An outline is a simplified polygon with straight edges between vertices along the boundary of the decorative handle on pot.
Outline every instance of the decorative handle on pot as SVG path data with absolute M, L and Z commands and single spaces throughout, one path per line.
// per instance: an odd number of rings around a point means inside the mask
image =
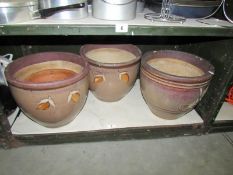
M 115 5 L 125 5 L 130 3 L 134 1 L 137 1 L 135 0 L 121 0 L 121 1 L 116 3 L 116 1 L 114 0 L 101 0 L 108 4 Z M 114 3 L 114 1 L 115 1 L 115 2 Z
M 0 85 L 6 85 L 6 86 L 8 85 L 6 80 L 5 75 L 4 73 L 5 69 L 9 63 L 11 63 L 13 58 L 13 54 L 5 54 L 7 55 L 0 56 Z
M 119 79 L 124 82 L 127 83 L 129 82 L 129 74 L 126 72 L 121 72 L 119 75 Z
M 105 76 L 103 75 L 95 75 L 94 78 L 94 82 L 95 84 L 99 84 L 105 81 Z

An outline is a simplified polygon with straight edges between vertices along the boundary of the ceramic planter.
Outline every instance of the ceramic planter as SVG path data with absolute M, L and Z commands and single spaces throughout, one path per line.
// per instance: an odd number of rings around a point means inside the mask
M 97 98 L 103 101 L 111 102 L 120 100 L 122 98 L 128 93 L 133 86 L 136 80 L 138 74 L 140 58 L 141 58 L 141 52 L 136 46 L 127 44 L 120 45 L 85 45 L 81 48 L 80 52 L 82 56 L 86 58 L 89 63 L 90 67 L 90 71 L 89 75 L 90 79 L 90 89 Z M 98 49 L 116 49 L 131 53 L 135 58 L 129 61 L 117 62 L 101 62 L 97 60 L 90 59 L 87 55 L 88 51 L 89 52 Z M 112 55 L 110 55 L 107 61 L 111 60 Z
M 7 66 L 5 70 L 5 74 L 8 85 L 15 100 L 26 116 L 46 127 L 58 127 L 67 124 L 73 120 L 81 110 L 85 103 L 88 92 L 88 63 L 81 57 L 75 54 L 62 52 L 45 52 L 25 56 L 14 61 Z M 67 77 L 67 73 L 53 74 L 50 76 L 44 76 L 44 78 L 50 78 L 50 80 L 40 82 L 41 77 L 37 77 L 34 82 L 25 78 L 47 70 L 66 70 L 74 73 L 73 75 Z M 56 77 L 61 78 L 55 80 Z
M 141 80 L 140 81 L 142 94 L 147 104 L 152 112 L 157 116 L 161 118 L 168 119 L 175 119 L 182 116 L 192 110 L 195 106 L 201 99 L 204 95 L 209 85 L 211 79 L 214 73 L 214 67 L 207 61 L 195 55 L 179 51 L 165 50 L 160 51 L 148 52 L 144 55 L 142 59 L 142 63 L 140 75 Z M 165 64 L 164 68 L 169 68 L 170 66 L 170 71 L 177 71 L 177 74 L 170 73 L 159 70 L 161 68 L 162 64 L 157 69 L 151 66 L 151 62 L 159 59 L 162 60 Z M 168 64 L 173 63 L 172 66 Z M 200 75 L 197 74 L 199 71 Z

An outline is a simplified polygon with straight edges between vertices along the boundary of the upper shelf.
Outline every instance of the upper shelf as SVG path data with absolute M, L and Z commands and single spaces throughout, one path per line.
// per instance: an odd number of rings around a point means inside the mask
M 195 19 L 187 19 L 183 24 L 179 23 L 155 22 L 150 21 L 144 18 L 144 14 L 139 12 L 134 20 L 126 21 L 111 21 L 95 19 L 89 13 L 89 17 L 83 19 L 75 20 L 58 20 L 40 19 L 34 20 L 27 22 L 8 25 L 0 25 L 0 36 L 17 35 L 117 35 L 140 36 L 212 36 L 233 37 L 233 25 L 225 21 L 214 19 L 207 19 L 200 22 Z

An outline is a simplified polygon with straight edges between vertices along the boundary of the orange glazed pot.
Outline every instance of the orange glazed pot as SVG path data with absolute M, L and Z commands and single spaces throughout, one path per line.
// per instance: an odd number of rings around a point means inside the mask
M 57 127 L 62 126 L 72 121 L 82 109 L 85 103 L 87 97 L 89 85 L 88 84 L 88 63 L 81 57 L 75 54 L 62 52 L 45 52 L 25 56 L 15 60 L 6 67 L 5 72 L 6 79 L 12 94 L 19 107 L 21 108 L 25 115 L 40 124 L 47 127 Z
M 175 119 L 180 117 L 192 110 L 196 105 L 202 98 L 206 92 L 209 85 L 211 79 L 214 73 L 214 67 L 207 61 L 195 55 L 183 52 L 170 50 L 162 50 L 160 51 L 155 51 L 147 52 L 142 58 L 141 67 L 140 78 L 141 91 L 144 98 L 151 111 L 157 116 L 164 119 Z

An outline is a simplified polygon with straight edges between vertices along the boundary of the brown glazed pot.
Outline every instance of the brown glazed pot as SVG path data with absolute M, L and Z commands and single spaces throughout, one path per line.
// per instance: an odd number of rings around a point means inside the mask
M 121 44 L 119 45 L 85 45 L 81 48 L 80 53 L 82 57 L 86 58 L 89 63 L 90 70 L 89 73 L 90 89 L 97 98 L 103 101 L 110 102 L 118 101 L 126 95 L 130 90 L 133 86 L 136 80 L 138 74 L 141 55 L 141 51 L 136 46 L 129 44 Z M 136 58 L 130 61 L 118 63 L 105 63 L 94 60 L 87 57 L 86 54 L 88 52 L 95 49 L 99 49 L 102 48 L 112 48 L 121 49 L 129 52 L 133 54 Z
M 165 50 L 160 51 L 154 51 L 148 52 L 143 55 L 141 64 L 140 81 L 141 91 L 144 98 L 151 111 L 157 116 L 164 119 L 175 119 L 180 117 L 192 110 L 198 102 L 199 102 L 206 92 L 211 79 L 214 73 L 214 67 L 207 61 L 195 55 L 179 51 Z M 158 70 L 154 68 L 149 64 L 150 60 L 159 59 L 163 59 L 166 58 L 171 58 L 177 60 L 183 61 L 192 65 L 197 69 L 202 71 L 202 75 L 189 77 L 185 76 L 178 76 L 173 74 L 169 74 Z
M 28 117 L 42 125 L 48 127 L 59 127 L 71 122 L 84 106 L 88 93 L 89 82 L 88 81 L 88 63 L 81 57 L 75 54 L 62 52 L 45 52 L 24 56 L 14 61 L 8 65 L 5 71 L 5 75 L 12 94 L 18 105 Z M 74 76 L 62 80 L 46 82 L 28 82 L 23 79 L 26 77 L 39 71 L 47 70 L 50 69 L 66 69 L 75 72 Z

